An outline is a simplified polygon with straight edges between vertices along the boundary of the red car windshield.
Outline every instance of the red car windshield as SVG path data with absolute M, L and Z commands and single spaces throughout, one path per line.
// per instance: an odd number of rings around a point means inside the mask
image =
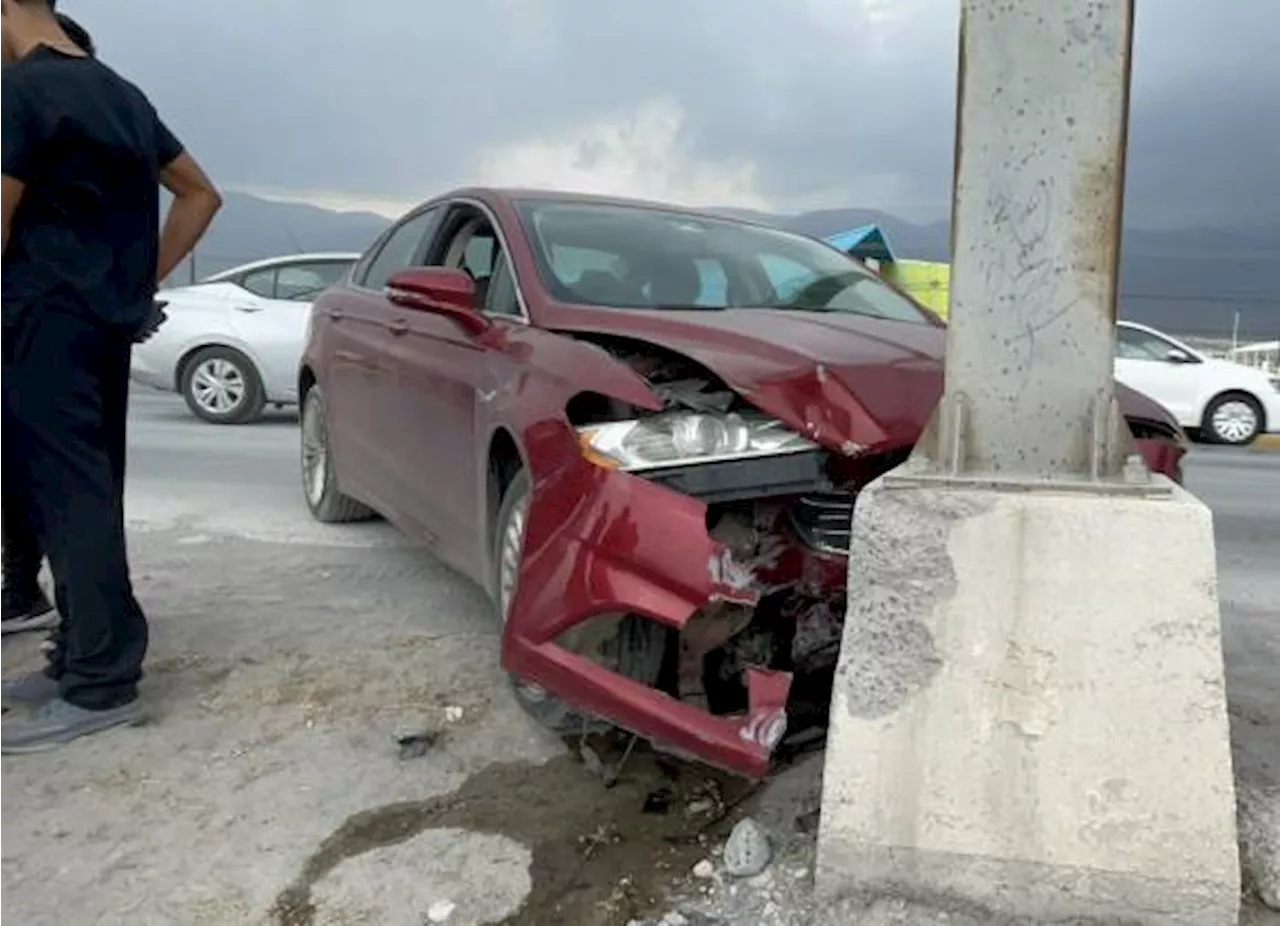
M 722 310 L 735 308 L 850 313 L 892 320 L 930 324 L 923 311 L 867 269 L 830 246 L 802 236 L 735 221 L 632 206 L 535 200 L 522 200 L 516 204 L 545 284 L 559 302 L 636 309 Z

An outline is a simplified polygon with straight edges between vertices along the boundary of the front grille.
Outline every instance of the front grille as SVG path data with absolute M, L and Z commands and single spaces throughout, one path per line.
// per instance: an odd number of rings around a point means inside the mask
M 850 546 L 851 525 L 854 503 L 854 494 L 844 493 L 807 494 L 799 497 L 793 502 L 790 513 L 793 528 L 801 541 L 818 550 L 847 554 Z

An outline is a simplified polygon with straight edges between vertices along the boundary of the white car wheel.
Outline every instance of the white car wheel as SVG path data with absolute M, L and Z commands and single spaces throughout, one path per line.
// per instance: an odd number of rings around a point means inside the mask
M 265 405 L 265 393 L 261 378 L 253 364 L 244 354 L 232 348 L 216 345 L 199 349 L 183 364 L 180 389 L 188 407 L 193 414 L 205 421 L 218 424 L 244 424 L 259 418 Z
M 1206 409 L 1202 431 L 1215 442 L 1230 445 L 1245 445 L 1251 443 L 1263 428 L 1263 417 L 1261 407 L 1253 397 L 1240 393 L 1232 393 L 1215 398 Z

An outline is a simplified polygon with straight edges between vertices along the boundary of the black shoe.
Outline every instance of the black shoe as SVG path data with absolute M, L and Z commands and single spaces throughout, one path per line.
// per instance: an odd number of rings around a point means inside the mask
M 19 595 L 6 588 L 0 594 L 0 633 L 6 634 L 27 631 L 48 629 L 58 625 L 60 618 L 43 592 L 37 588 L 34 594 Z

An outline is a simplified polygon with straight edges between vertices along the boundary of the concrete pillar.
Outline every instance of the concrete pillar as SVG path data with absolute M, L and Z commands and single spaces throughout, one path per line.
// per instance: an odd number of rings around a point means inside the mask
M 1224 926 L 1237 922 L 1239 878 L 1212 521 L 1204 505 L 1162 477 L 1152 477 L 1136 457 L 1113 397 L 1114 324 L 1132 22 L 1132 0 L 1061 0 L 1031 3 L 963 0 L 946 395 L 911 461 L 862 490 L 854 516 L 847 619 L 833 697 L 816 884 L 833 909 L 891 895 L 929 907 L 1017 917 Z

